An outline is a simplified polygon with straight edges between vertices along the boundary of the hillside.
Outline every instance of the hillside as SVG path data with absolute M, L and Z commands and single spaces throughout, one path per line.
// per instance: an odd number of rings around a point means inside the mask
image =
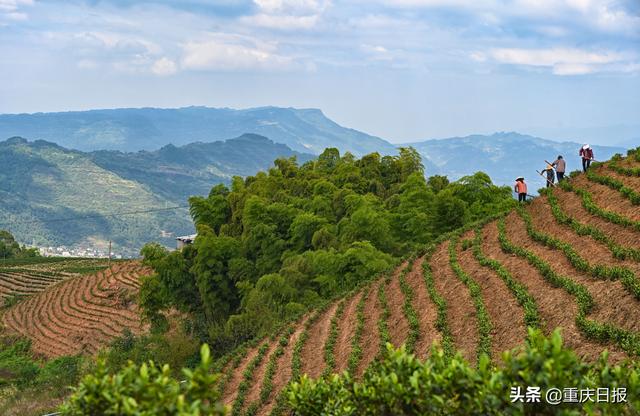
M 183 147 L 167 146 L 152 152 L 127 153 L 112 151 L 101 151 L 90 153 L 67 149 L 55 144 L 43 141 L 30 142 L 21 138 L 13 138 L 0 143 L 0 229 L 8 228 L 27 244 L 106 247 L 108 240 L 114 240 L 117 253 L 137 254 L 141 246 L 148 241 L 158 241 L 174 246 L 173 238 L 162 236 L 190 234 L 194 231 L 187 209 L 153 212 L 131 216 L 112 216 L 117 213 L 185 205 L 185 199 L 192 195 L 205 195 L 215 183 L 228 183 L 233 175 L 246 176 L 270 167 L 276 158 L 296 156 L 303 162 L 312 156 L 298 153 L 281 144 L 276 144 L 261 136 L 245 135 L 225 142 L 195 143 Z M 51 221 L 80 216 L 92 216 L 82 221 Z
M 56 113 L 10 114 L 0 115 L 0 137 L 22 136 L 50 141 L 65 147 L 84 151 L 101 150 L 118 150 L 122 151 L 155 150 L 169 144 L 179 146 L 198 141 L 207 142 L 222 140 L 248 133 L 263 135 L 278 143 L 282 143 L 299 152 L 318 154 L 328 147 L 334 147 L 360 155 L 376 151 L 387 154 L 395 153 L 395 146 L 379 138 L 341 126 L 326 117 L 320 110 L 268 107 L 239 110 L 225 108 L 188 107 L 175 109 L 141 108 L 112 109 Z
M 588 176 L 580 174 L 552 192 L 503 217 L 455 233 L 398 266 L 394 272 L 352 292 L 303 317 L 271 338 L 267 338 L 229 356 L 224 366 L 221 387 L 225 404 L 231 406 L 234 414 L 281 414 L 284 403 L 281 391 L 290 380 L 306 374 L 312 377 L 347 369 L 358 375 L 380 354 L 381 346 L 388 341 L 397 346 L 403 343 L 420 357 L 426 357 L 432 342 L 437 341 L 448 351 L 456 348 L 472 363 L 484 352 L 497 361 L 501 351 L 520 345 L 525 339 L 527 326 L 542 328 L 546 334 L 561 326 L 566 344 L 587 360 L 594 361 L 605 348 L 613 362 L 640 355 L 640 217 L 640 155 L 640 150 L 633 156 L 594 167 Z
M 70 278 L 28 298 L 7 310 L 1 316 L 3 327 L 11 334 L 21 335 L 31 340 L 33 352 L 43 357 L 57 357 L 65 355 L 92 354 L 108 345 L 114 339 L 123 335 L 123 331 L 128 330 L 136 334 L 144 332 L 149 328 L 142 321 L 135 303 L 135 297 L 140 284 L 138 279 L 152 272 L 135 262 L 124 262 L 115 264 L 108 268 L 95 274 Z
M 581 169 L 581 163 L 577 153 L 582 143 L 570 142 L 558 142 L 513 132 L 488 135 L 475 135 L 408 143 L 420 152 L 429 175 L 436 174 L 445 175 L 455 180 L 472 172 L 481 171 L 487 173 L 497 184 L 511 184 L 516 176 L 525 175 L 534 190 L 545 186 L 545 179 L 534 174 L 536 170 L 541 171 L 545 166 L 544 160 L 553 161 L 559 155 L 563 155 L 567 163 L 567 172 Z M 594 145 L 594 151 L 598 160 L 607 160 L 616 153 L 625 152 L 623 147 L 602 146 Z

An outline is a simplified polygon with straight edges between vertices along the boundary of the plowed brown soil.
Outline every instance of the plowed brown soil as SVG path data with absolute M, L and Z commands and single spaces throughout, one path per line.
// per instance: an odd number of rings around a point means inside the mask
M 492 357 L 497 360 L 503 351 L 512 349 L 523 342 L 527 334 L 522 307 L 518 303 L 504 282 L 492 269 L 481 266 L 474 257 L 472 247 L 462 251 L 460 243 L 458 249 L 458 260 L 461 267 L 481 288 L 482 296 L 491 320 L 492 326 L 491 336 L 492 342 Z M 473 232 L 469 232 L 462 238 L 473 238 Z
M 510 272 L 513 278 L 525 285 L 528 291 L 535 299 L 544 327 L 548 333 L 557 328 L 561 328 L 565 344 L 575 350 L 577 354 L 590 360 L 596 360 L 604 349 L 610 350 L 610 359 L 614 361 L 620 361 L 627 356 L 615 345 L 605 345 L 592 341 L 584 336 L 575 325 L 575 318 L 578 310 L 575 298 L 562 288 L 557 288 L 548 283 L 539 273 L 537 269 L 532 266 L 525 260 L 515 255 L 503 253 L 498 240 L 498 232 L 496 223 L 492 222 L 483 229 L 483 247 L 485 255 L 498 261 Z M 509 237 L 514 238 L 523 234 L 522 228 L 514 234 L 510 233 Z
M 437 309 L 429 297 L 423 274 L 423 264 L 425 260 L 424 256 L 419 258 L 414 262 L 410 271 L 406 277 L 406 281 L 413 291 L 413 300 L 412 305 L 418 317 L 420 326 L 420 334 L 415 346 L 415 354 L 422 359 L 426 358 L 433 343 L 441 341 L 441 335 L 435 326 L 437 318 Z
M 351 340 L 354 334 L 357 323 L 357 306 L 361 299 L 364 293 L 360 292 L 347 301 L 342 317 L 338 323 L 338 336 L 335 347 L 334 352 L 336 366 L 335 370 L 338 374 L 347 369 L 349 356 L 351 352 Z
M 403 311 L 403 307 L 405 300 L 399 281 L 400 275 L 408 265 L 408 262 L 403 262 L 394 272 L 390 282 L 386 285 L 385 292 L 389 312 L 389 316 L 387 324 L 389 331 L 391 343 L 396 347 L 400 347 L 406 340 L 409 332 L 409 325 Z
M 623 183 L 625 186 L 635 190 L 640 190 L 640 177 L 632 176 L 627 176 L 616 172 L 610 169 L 606 165 L 597 168 L 596 172 L 601 175 L 610 177 Z
M 448 249 L 449 240 L 438 246 L 432 258 L 431 264 L 433 273 L 434 284 L 437 291 L 447 302 L 447 320 L 455 346 L 469 362 L 475 363 L 479 336 L 477 325 L 476 311 L 468 288 L 454 273 L 450 266 Z
M 380 284 L 384 284 L 384 280 L 378 280 L 371 288 L 364 306 L 364 323 L 361 341 L 362 357 L 355 375 L 362 375 L 369 365 L 379 353 L 380 336 L 377 323 L 381 315 L 381 306 L 378 299 L 377 292 Z
M 326 365 L 324 357 L 324 346 L 330 330 L 331 321 L 337 309 L 337 303 L 335 303 L 328 308 L 308 330 L 308 337 L 301 351 L 302 374 L 306 374 L 312 378 L 316 378 L 321 375 Z
M 570 278 L 586 287 L 594 300 L 595 306 L 589 317 L 602 322 L 608 322 L 629 330 L 640 331 L 640 302 L 623 287 L 620 281 L 603 280 L 592 277 L 576 270 L 561 251 L 548 248 L 530 238 L 523 230 L 524 222 L 517 214 L 511 214 L 507 220 L 507 232 L 512 242 L 531 251 L 551 265 L 557 273 Z M 593 243 L 589 240 L 581 241 L 580 246 L 587 246 Z M 584 251 L 591 251 L 588 247 Z M 593 258 L 586 257 L 591 261 Z
M 548 234 L 563 242 L 570 244 L 577 253 L 593 265 L 619 266 L 626 267 L 638 275 L 640 275 L 640 263 L 630 260 L 620 260 L 614 257 L 610 249 L 602 243 L 589 236 L 580 236 L 574 232 L 570 226 L 558 224 L 545 197 L 536 199 L 531 205 L 529 211 L 532 217 L 532 222 L 535 228 Z M 567 212 L 570 216 L 572 212 Z
M 268 400 L 262 408 L 256 413 L 260 416 L 269 415 L 275 403 L 275 400 L 279 393 L 287 384 L 290 380 L 292 373 L 292 360 L 294 347 L 302 332 L 305 324 L 308 317 L 305 317 L 296 327 L 294 331 L 289 338 L 287 346 L 285 347 L 283 355 L 279 357 L 276 363 L 276 371 L 272 382 L 273 388 Z
M 557 195 L 559 204 L 563 211 L 582 224 L 588 225 L 596 227 L 600 230 L 616 243 L 621 246 L 640 250 L 640 233 L 632 229 L 609 222 L 597 216 L 591 214 L 585 209 L 579 196 L 572 192 L 568 192 L 558 189 L 554 193 Z
M 126 274 L 126 279 L 130 281 L 144 274 L 150 273 L 149 269 L 142 267 L 136 262 L 128 262 L 115 265 L 109 270 L 91 275 L 69 279 L 54 285 L 9 309 L 2 317 L 3 324 L 11 331 L 30 338 L 34 352 L 45 357 L 53 357 L 83 353 L 93 353 L 121 334 L 126 328 L 137 334 L 147 329 L 138 315 L 137 306 L 129 301 L 134 295 L 130 286 L 120 283 L 119 274 Z M 100 290 L 99 285 L 106 280 L 112 280 L 107 289 Z
M 260 398 L 260 391 L 263 385 L 264 376 L 271 356 L 275 351 L 279 344 L 279 336 L 276 339 L 270 342 L 269 347 L 261 362 L 255 369 L 253 373 L 252 383 L 247 392 L 245 401 L 243 407 L 243 409 Z
M 615 191 L 604 185 L 589 181 L 584 175 L 581 175 L 572 180 L 572 184 L 577 188 L 583 189 L 587 191 L 591 194 L 593 202 L 601 208 L 624 216 L 634 221 L 640 221 L 640 207 L 632 205 L 630 201 L 622 196 L 619 192 Z
M 222 401 L 224 405 L 230 406 L 234 402 L 238 392 L 238 388 L 243 379 L 243 374 L 248 365 L 258 354 L 259 346 L 252 347 L 243 358 L 237 368 L 233 372 L 225 386 L 222 396 Z

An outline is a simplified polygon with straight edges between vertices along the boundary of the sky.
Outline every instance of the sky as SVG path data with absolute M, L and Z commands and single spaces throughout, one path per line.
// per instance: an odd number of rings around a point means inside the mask
M 395 142 L 512 130 L 560 136 L 588 135 L 597 130 L 603 142 L 640 134 L 640 0 L 184 0 L 180 1 L 74 0 L 0 0 L 0 113 L 60 111 L 123 107 L 176 107 L 193 105 L 244 108 L 268 105 L 320 109 L 336 122 Z

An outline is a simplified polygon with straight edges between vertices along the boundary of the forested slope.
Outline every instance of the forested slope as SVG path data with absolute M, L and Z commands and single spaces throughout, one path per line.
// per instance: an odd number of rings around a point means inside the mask
M 255 343 L 229 356 L 219 387 L 233 414 L 281 414 L 287 401 L 279 392 L 291 381 L 304 374 L 314 377 L 345 370 L 360 376 L 370 362 L 381 355 L 386 341 L 398 346 L 405 343 L 407 350 L 423 358 L 428 356 L 431 342 L 438 341 L 447 355 L 457 351 L 474 364 L 482 354 L 498 363 L 502 351 L 521 345 L 527 337 L 527 327 L 538 328 L 547 334 L 560 327 L 567 345 L 588 361 L 595 361 L 606 348 L 612 363 L 640 356 L 640 219 L 640 150 L 629 155 L 594 167 L 587 175 L 578 175 L 525 206 L 454 232 L 398 266 L 395 270 L 305 315 L 277 335 Z

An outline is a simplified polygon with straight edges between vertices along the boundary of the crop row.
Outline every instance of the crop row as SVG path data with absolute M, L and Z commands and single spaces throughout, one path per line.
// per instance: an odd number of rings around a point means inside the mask
M 310 328 L 320 316 L 323 309 L 318 309 L 305 322 L 303 328 L 294 345 L 293 350 L 291 364 L 291 381 L 298 381 L 301 376 L 302 367 L 301 356 L 302 350 L 308 337 L 308 332 Z M 276 402 L 270 414 L 273 415 L 280 415 L 284 413 L 287 407 L 286 396 L 286 387 L 279 392 L 276 398 Z
M 620 166 L 618 162 L 622 160 L 622 156 L 618 154 L 613 156 L 611 160 L 607 164 L 608 168 L 620 174 L 627 176 L 636 176 L 640 177 L 640 167 L 626 167 Z M 638 149 L 628 150 L 628 156 L 632 158 L 636 161 L 640 162 L 640 152 Z
M 492 324 L 485 304 L 484 303 L 481 289 L 477 282 L 464 271 L 457 260 L 457 247 L 460 240 L 459 235 L 455 235 L 450 239 L 448 248 L 449 256 L 449 261 L 451 268 L 459 279 L 463 282 L 468 289 L 473 300 L 476 311 L 479 339 L 477 353 L 479 363 L 482 355 L 486 355 L 491 358 L 491 334 Z
M 481 236 L 482 228 L 480 227 L 475 230 L 475 236 L 473 240 L 473 252 L 475 257 L 481 266 L 492 269 L 504 282 L 516 299 L 519 304 L 523 307 L 524 313 L 524 322 L 528 327 L 539 328 L 541 324 L 541 320 L 536 302 L 534 298 L 528 291 L 526 286 L 515 280 L 509 271 L 499 262 L 484 255 L 481 244 L 482 241 Z
M 414 353 L 416 343 L 420 335 L 420 326 L 417 314 L 413 307 L 413 303 L 414 295 L 413 290 L 406 280 L 406 276 L 413 266 L 412 262 L 408 262 L 407 267 L 402 272 L 399 277 L 399 284 L 404 297 L 403 309 L 404 315 L 408 322 L 409 326 L 409 331 L 405 345 L 406 345 L 406 350 L 410 353 Z
M 245 416 L 250 416 L 255 415 L 260 406 L 264 405 L 270 396 L 273 389 L 273 378 L 277 369 L 277 361 L 284 353 L 284 349 L 288 344 L 290 336 L 294 333 L 295 329 L 294 325 L 290 325 L 279 339 L 278 344 L 274 352 L 270 355 L 269 360 L 266 365 L 258 400 L 255 401 L 248 406 L 245 412 Z
M 137 328 L 140 324 L 139 319 L 135 318 L 135 313 L 128 310 L 120 310 L 117 298 L 112 300 L 113 305 L 104 305 L 99 302 L 99 298 L 89 295 L 90 289 L 97 285 L 100 279 L 105 277 L 103 273 L 92 276 L 79 277 L 69 280 L 35 296 L 29 301 L 15 306 L 4 317 L 5 324 L 33 340 L 38 352 L 50 356 L 79 353 L 84 348 L 94 351 L 111 339 L 120 335 L 124 328 Z M 125 273 L 138 269 L 127 266 L 118 271 Z M 109 293 L 117 293 L 113 289 Z
M 260 346 L 256 355 L 248 364 L 243 371 L 243 378 L 238 387 L 237 394 L 232 406 L 231 413 L 232 416 L 238 416 L 240 413 L 246 399 L 246 395 L 253 379 L 253 374 L 258 365 L 261 363 L 269 348 L 269 342 L 267 341 Z
M 578 307 L 576 318 L 576 325 L 587 337 L 602 342 L 614 342 L 630 355 L 640 355 L 640 338 L 637 333 L 625 330 L 610 324 L 597 322 L 586 317 L 594 306 L 593 298 L 585 287 L 567 277 L 557 274 L 549 264 L 530 251 L 514 244 L 509 240 L 506 234 L 504 219 L 498 221 L 499 239 L 502 250 L 506 253 L 514 254 L 524 259 L 538 270 L 541 276 L 553 286 L 563 289 L 575 297 Z
M 557 222 L 561 224 L 567 225 L 573 229 L 577 234 L 583 236 L 588 235 L 607 246 L 615 257 L 624 260 L 629 258 L 640 262 L 640 250 L 622 246 L 616 243 L 597 227 L 590 225 L 581 223 L 563 211 L 556 197 L 551 189 L 547 194 L 549 203 L 553 214 Z
M 436 248 L 435 243 L 427 248 L 425 255 L 425 260 L 423 264 L 423 270 L 424 280 L 430 297 L 432 301 L 436 306 L 437 310 L 436 328 L 441 334 L 442 339 L 441 344 L 445 356 L 452 357 L 455 353 L 453 338 L 447 320 L 447 310 L 448 308 L 446 300 L 436 291 L 433 274 L 430 264 L 430 260 Z
M 368 288 L 364 290 L 364 291 L 356 307 L 356 323 L 354 333 L 351 340 L 351 351 L 348 360 L 348 364 L 347 371 L 351 374 L 356 374 L 357 369 L 362 357 L 362 347 L 360 343 L 362 338 L 362 334 L 365 323 L 364 311 L 365 303 L 372 289 Z
M 390 316 L 390 311 L 389 309 L 385 291 L 385 284 L 380 284 L 377 291 L 378 301 L 380 305 L 382 311 L 378 320 L 377 325 L 378 328 L 380 341 L 379 354 L 380 356 L 386 349 L 386 344 L 391 342 L 391 339 L 388 328 L 388 320 Z
M 548 247 L 560 250 L 574 267 L 578 270 L 589 274 L 594 277 L 609 280 L 620 280 L 629 293 L 640 299 L 640 283 L 635 274 L 630 270 L 624 267 L 610 267 L 603 265 L 592 266 L 588 261 L 577 253 L 571 244 L 562 241 L 542 232 L 536 230 L 533 225 L 531 217 L 524 209 L 520 208 L 516 210 L 526 224 L 527 233 L 532 239 L 541 243 Z
M 619 192 L 623 196 L 629 200 L 634 205 L 640 205 L 640 193 L 637 193 L 635 190 L 624 185 L 624 183 L 616 179 L 609 176 L 600 175 L 596 173 L 591 169 L 586 172 L 587 177 L 590 181 L 595 182 L 608 187 Z
M 331 320 L 330 325 L 329 332 L 323 348 L 326 366 L 322 376 L 330 375 L 335 369 L 336 365 L 335 360 L 335 353 L 334 355 L 335 346 L 338 336 L 338 324 L 344 312 L 345 302 L 343 299 L 339 304 L 335 313 Z
M 583 206 L 588 212 L 609 222 L 629 228 L 640 232 L 640 221 L 635 221 L 628 218 L 615 212 L 603 209 L 593 202 L 591 195 L 587 190 L 575 187 L 568 182 L 570 181 L 562 181 L 560 184 L 561 188 L 565 190 L 574 192 L 581 197 Z

